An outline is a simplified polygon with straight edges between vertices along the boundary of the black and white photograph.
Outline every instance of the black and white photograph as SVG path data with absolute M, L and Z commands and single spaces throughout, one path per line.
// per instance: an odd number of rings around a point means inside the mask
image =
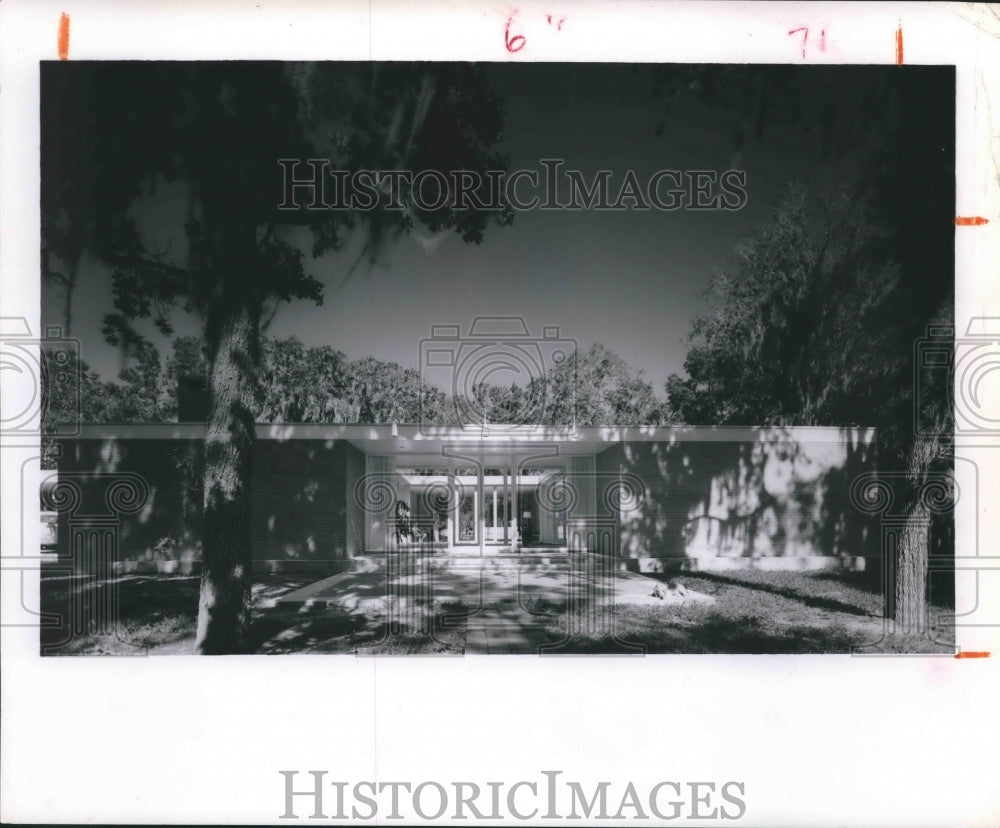
M 46 343 L 46 467 L 41 501 L 55 540 L 41 581 L 42 609 L 67 621 L 42 631 L 43 654 L 194 653 L 504 654 L 953 652 L 953 532 L 948 361 L 954 345 L 954 71 L 952 67 L 587 64 L 152 62 L 50 62 L 41 64 L 42 324 L 61 335 Z
M 3 820 L 24 822 L 486 824 L 994 825 L 1000 812 L 988 746 L 999 736 L 996 524 L 1000 294 L 991 274 L 1000 253 L 1000 152 L 993 91 L 1000 76 L 1000 17 L 985 4 L 611 3 L 299 4 L 3 5 L 0 65 L 0 345 L 2 498 Z

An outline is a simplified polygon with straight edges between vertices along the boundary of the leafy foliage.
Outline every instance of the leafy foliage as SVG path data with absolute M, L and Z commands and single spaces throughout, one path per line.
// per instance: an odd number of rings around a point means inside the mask
M 472 400 L 460 400 L 458 406 L 441 390 L 423 380 L 418 370 L 370 357 L 350 361 L 343 352 L 329 346 L 307 346 L 295 337 L 279 339 L 268 337 L 262 339 L 258 389 L 252 408 L 256 422 L 291 423 L 382 423 L 455 425 L 483 422 L 510 424 L 567 424 L 575 411 L 578 425 L 655 424 L 661 420 L 661 404 L 640 371 L 632 368 L 618 355 L 599 344 L 553 368 L 546 377 L 525 387 L 480 384 L 474 391 Z M 178 412 L 177 386 L 182 377 L 204 377 L 207 370 L 204 342 L 195 336 L 174 338 L 172 349 L 161 369 L 159 353 L 149 342 L 138 343 L 116 382 L 105 381 L 83 363 L 82 407 L 75 407 L 75 394 L 70 387 L 52 387 L 51 422 L 117 423 L 136 422 L 177 422 Z
M 661 422 L 662 410 L 651 385 L 639 370 L 632 368 L 621 356 L 600 344 L 594 344 L 585 352 L 575 351 L 564 360 L 554 365 L 546 379 L 546 423 L 561 423 L 574 422 L 584 426 L 613 425 L 655 425 Z
M 684 422 L 699 424 L 847 424 L 861 420 L 873 425 L 885 401 L 877 398 L 891 380 L 897 380 L 896 394 L 904 392 L 897 386 L 905 369 L 905 351 L 900 354 L 898 328 L 893 317 L 898 285 L 898 265 L 880 260 L 871 248 L 882 239 L 865 204 L 842 189 L 813 198 L 802 186 L 792 186 L 774 211 L 773 220 L 737 246 L 738 273 L 718 272 L 709 291 L 713 314 L 694 320 L 685 367 L 689 377 L 671 376 L 667 382 L 668 404 L 673 415 Z
M 406 189 L 400 193 L 401 209 L 364 211 L 306 209 L 279 209 L 282 193 L 281 158 L 329 158 L 333 169 L 460 169 L 476 171 L 505 168 L 509 159 L 491 149 L 500 137 L 502 111 L 499 99 L 488 89 L 482 69 L 473 64 L 269 63 L 187 62 L 157 63 L 76 62 L 71 73 L 61 66 L 42 66 L 46 106 L 43 112 L 43 259 L 78 261 L 86 250 L 112 267 L 114 306 L 106 316 L 104 330 L 109 341 L 129 347 L 141 337 L 133 321 L 147 318 L 166 334 L 172 330 L 171 310 L 178 308 L 206 319 L 208 335 L 219 327 L 212 314 L 237 294 L 261 306 L 266 320 L 276 304 L 298 299 L 322 302 L 322 283 L 308 271 L 293 229 L 301 225 L 312 231 L 312 255 L 342 248 L 345 233 L 363 220 L 368 232 L 363 255 L 373 260 L 388 240 L 413 231 L 456 232 L 467 242 L 480 242 L 489 223 L 511 223 L 512 213 L 460 209 L 418 210 Z M 182 236 L 167 240 L 154 237 L 133 208 L 153 201 L 171 187 L 180 187 L 187 200 Z M 81 119 L 70 121 L 63 118 L 66 105 L 81 108 Z M 226 271 L 237 275 L 222 296 L 218 284 Z M 53 281 L 65 283 L 65 274 L 47 266 Z M 88 124 L 81 141 L 67 131 Z
M 737 272 L 721 274 L 710 292 L 714 313 L 694 323 L 685 377 L 673 376 L 667 381 L 668 417 L 691 423 L 765 423 L 866 424 L 879 427 L 880 458 L 887 468 L 907 469 L 915 440 L 914 415 L 941 425 L 940 434 L 950 433 L 950 401 L 944 383 L 931 383 L 917 396 L 915 346 L 930 324 L 951 324 L 953 296 L 954 138 L 954 71 L 941 67 L 908 67 L 904 73 L 881 67 L 803 67 L 791 73 L 778 66 L 666 65 L 653 68 L 654 87 L 663 103 L 661 131 L 668 132 L 670 107 L 690 99 L 708 106 L 730 130 L 736 162 L 766 135 L 791 129 L 814 136 L 819 158 L 835 172 L 834 185 L 793 186 L 776 209 L 772 223 L 739 245 Z M 940 117 L 925 117 L 931 105 Z

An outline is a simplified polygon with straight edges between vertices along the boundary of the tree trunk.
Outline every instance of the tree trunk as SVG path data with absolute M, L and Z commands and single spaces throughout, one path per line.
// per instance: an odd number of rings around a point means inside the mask
M 217 323 L 217 344 L 211 361 L 209 383 L 210 401 L 205 443 L 204 472 L 203 572 L 201 582 L 196 645 L 202 655 L 245 652 L 250 618 L 250 498 L 251 460 L 254 437 L 253 397 L 257 370 L 259 308 L 255 308 L 250 298 L 234 305 L 224 305 Z
M 934 482 L 934 471 L 947 456 L 943 442 L 939 436 L 916 437 L 909 451 L 907 466 L 909 493 L 905 501 L 911 503 L 897 534 L 891 573 L 892 581 L 887 598 L 889 605 L 885 616 L 894 619 L 896 632 L 923 634 L 927 631 L 929 550 L 932 512 L 926 496 L 934 494 L 929 487 L 940 487 L 940 481 Z
M 898 535 L 894 569 L 894 581 L 891 592 L 892 605 L 888 614 L 893 618 L 896 632 L 904 634 L 911 633 L 921 634 L 925 631 L 927 618 L 927 593 L 930 517 L 929 508 L 919 500 L 907 517 Z
M 64 327 L 63 336 L 69 337 L 71 332 L 72 314 L 72 305 L 77 279 L 77 275 L 81 256 L 77 254 L 71 257 L 68 263 L 66 280 L 64 287 L 64 306 L 63 310 L 64 322 Z

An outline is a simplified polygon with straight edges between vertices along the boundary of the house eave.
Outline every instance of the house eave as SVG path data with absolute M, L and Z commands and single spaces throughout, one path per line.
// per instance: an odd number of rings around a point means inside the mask
M 623 442 L 753 442 L 783 438 L 812 443 L 870 442 L 874 437 L 874 429 L 869 427 L 787 426 L 592 426 L 570 427 L 523 425 L 510 426 L 498 425 L 457 427 L 383 424 L 300 424 L 260 423 L 256 426 L 256 439 L 281 442 L 295 440 L 324 441 L 346 440 L 368 452 L 415 452 L 438 449 L 443 446 L 522 447 L 559 444 L 569 451 L 598 451 L 611 444 Z M 199 440 L 205 438 L 206 428 L 203 423 L 151 423 L 147 424 L 86 424 L 79 427 L 76 434 L 64 435 L 61 440 Z

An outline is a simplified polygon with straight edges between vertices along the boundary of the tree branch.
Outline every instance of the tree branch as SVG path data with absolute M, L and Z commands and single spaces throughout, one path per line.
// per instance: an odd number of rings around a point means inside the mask
M 268 243 L 273 236 L 274 232 L 274 225 L 273 221 L 268 221 L 264 235 L 258 243 L 258 250 L 263 249 Z
M 162 261 L 162 256 L 155 254 L 144 256 L 134 253 L 116 257 L 109 257 L 108 262 L 113 266 L 137 270 L 148 268 L 161 274 L 178 278 L 185 278 L 190 274 L 186 268 Z

